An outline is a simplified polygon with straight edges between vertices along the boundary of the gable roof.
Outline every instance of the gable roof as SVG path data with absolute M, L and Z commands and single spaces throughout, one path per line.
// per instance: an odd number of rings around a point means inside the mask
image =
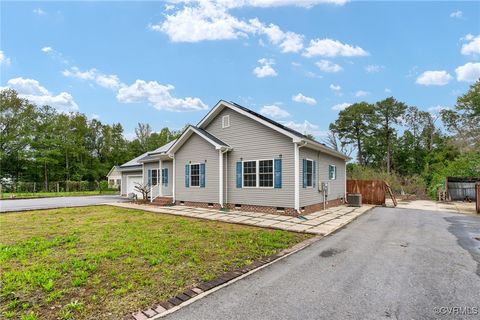
M 126 168 L 130 169 L 137 166 L 140 167 L 141 165 L 142 164 L 138 161 L 142 158 L 144 157 L 149 153 L 147 152 L 144 153 L 136 157 L 121 165 L 119 167 L 120 171 L 122 169 L 126 169 Z
M 225 143 L 210 133 L 201 128 L 195 126 L 189 125 L 182 134 L 175 142 L 168 151 L 169 153 L 173 153 L 177 151 L 188 139 L 193 133 L 195 133 L 214 146 L 218 150 L 228 150 L 233 149 L 229 145 Z
M 229 108 L 267 126 L 280 133 L 292 138 L 293 142 L 302 143 L 307 147 L 324 152 L 331 155 L 347 160 L 349 157 L 338 151 L 331 148 L 320 142 L 309 138 L 305 135 L 299 132 L 273 120 L 245 107 L 233 102 L 229 102 L 221 99 L 212 109 L 198 124 L 198 128 L 206 128 L 211 121 L 225 108 Z
M 110 176 L 110 175 L 114 170 L 118 170 L 119 168 L 119 166 L 115 165 L 110 169 L 110 170 L 106 176 L 106 177 Z

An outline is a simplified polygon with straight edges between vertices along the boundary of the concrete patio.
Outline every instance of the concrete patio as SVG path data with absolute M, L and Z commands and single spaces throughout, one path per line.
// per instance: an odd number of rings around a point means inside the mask
M 138 209 L 153 212 L 177 215 L 182 216 L 233 223 L 299 232 L 302 232 L 325 236 L 333 232 L 349 223 L 373 207 L 372 205 L 364 205 L 361 207 L 348 207 L 343 205 L 316 212 L 300 217 L 295 217 L 254 212 L 234 211 L 236 210 L 225 211 L 221 211 L 214 209 L 200 208 L 184 206 L 172 206 L 162 207 L 151 205 L 145 205 L 121 202 L 117 203 L 107 203 L 110 205 L 125 208 Z

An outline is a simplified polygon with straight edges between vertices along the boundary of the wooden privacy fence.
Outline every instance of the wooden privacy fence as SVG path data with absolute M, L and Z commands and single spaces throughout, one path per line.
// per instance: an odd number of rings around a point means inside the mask
M 362 194 L 362 203 L 369 204 L 380 205 L 384 205 L 386 200 L 385 181 L 381 180 L 347 180 L 347 193 L 358 193 Z

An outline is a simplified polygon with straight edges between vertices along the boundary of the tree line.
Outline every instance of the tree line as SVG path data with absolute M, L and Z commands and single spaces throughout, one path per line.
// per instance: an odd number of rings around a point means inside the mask
M 330 124 L 330 133 L 326 140 L 327 144 L 348 154 L 356 153 L 356 162 L 348 166 L 350 177 L 372 178 L 384 175 L 388 177 L 394 175 L 401 177 L 404 185 L 415 183 L 419 189 L 429 189 L 432 197 L 446 175 L 454 175 L 480 177 L 480 81 L 476 81 L 465 94 L 459 97 L 454 108 L 442 110 L 436 114 L 421 110 L 415 106 L 410 106 L 392 97 L 374 103 L 360 102 L 351 105 L 339 113 L 337 120 Z
M 88 119 L 86 115 L 81 113 L 60 113 L 50 106 L 37 106 L 24 99 L 20 98 L 14 90 L 7 89 L 0 91 L 0 178 L 16 181 L 43 182 L 47 186 L 49 181 L 100 181 L 106 179 L 106 175 L 113 165 L 119 165 L 147 151 L 155 149 L 176 138 L 182 132 L 164 128 L 154 133 L 150 125 L 139 123 L 135 131 L 136 137 L 130 141 L 125 138 L 123 128 L 120 123 L 104 124 L 98 119 Z

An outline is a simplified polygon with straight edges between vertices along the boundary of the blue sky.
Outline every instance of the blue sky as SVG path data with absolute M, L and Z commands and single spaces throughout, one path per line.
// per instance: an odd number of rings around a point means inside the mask
M 471 83 L 480 76 L 480 2 L 347 2 L 343 0 L 219 0 L 215 1 L 133 2 L 1 2 L 1 87 L 15 88 L 24 96 L 39 104 L 48 103 L 63 111 L 77 110 L 107 123 L 121 122 L 127 136 L 132 137 L 137 122 L 149 122 L 156 131 L 165 126 L 178 129 L 189 123 L 196 124 L 219 99 L 231 100 L 263 113 L 300 131 L 312 133 L 320 137 L 337 117 L 338 111 L 351 103 L 364 100 L 372 102 L 391 96 L 422 109 L 432 111 L 454 105 L 458 95 L 466 91 Z

